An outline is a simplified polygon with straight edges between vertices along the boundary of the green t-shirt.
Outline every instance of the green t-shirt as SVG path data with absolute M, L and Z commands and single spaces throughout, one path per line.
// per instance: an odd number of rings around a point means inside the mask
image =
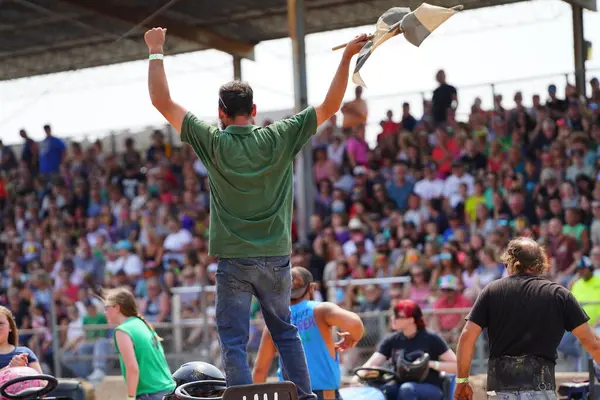
M 126 333 L 132 340 L 139 369 L 139 377 L 136 396 L 138 396 L 166 391 L 172 391 L 176 385 L 172 378 L 170 370 L 165 357 L 163 348 L 155 332 L 149 329 L 145 323 L 140 319 L 136 317 L 131 317 L 115 328 Z M 124 377 L 126 377 L 126 371 L 124 363 L 115 338 L 115 346 L 118 352 L 121 369 Z
M 224 131 L 199 120 L 189 111 L 185 117 L 182 125 L 181 140 L 192 147 L 208 171 L 210 191 L 209 255 L 228 258 L 290 255 L 291 249 L 291 230 L 293 199 L 293 160 L 317 129 L 316 113 L 313 107 L 309 107 L 290 118 L 278 121 L 266 127 L 252 126 L 229 126 Z
M 106 325 L 108 322 L 106 316 L 99 313 L 94 316 L 87 315 L 83 317 L 82 323 L 84 327 L 87 325 Z M 90 330 L 85 330 L 86 340 L 93 340 L 99 338 L 107 338 L 106 332 L 107 333 L 105 329 L 88 329 Z

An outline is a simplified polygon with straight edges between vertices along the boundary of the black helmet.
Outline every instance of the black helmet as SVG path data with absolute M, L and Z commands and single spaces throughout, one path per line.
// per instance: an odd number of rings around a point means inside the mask
M 225 381 L 225 375 L 216 367 L 208 363 L 196 361 L 198 362 L 189 362 L 184 364 L 174 372 L 172 376 L 177 386 L 181 386 L 183 384 L 193 382 L 209 380 Z
M 402 382 L 423 382 L 426 378 L 429 372 L 429 364 L 430 358 L 429 354 L 421 351 L 416 351 L 406 354 L 401 350 L 396 358 L 396 370 L 399 377 Z
M 202 362 L 189 362 L 184 364 L 171 375 L 176 384 L 176 389 L 181 386 L 189 383 L 206 381 L 223 382 L 223 385 L 210 384 L 212 385 L 199 385 L 196 387 L 189 387 L 186 391 L 191 397 L 217 398 L 221 398 L 225 385 L 225 376 L 218 368 L 208 363 Z M 170 400 L 178 399 L 174 390 L 172 394 L 165 396 L 164 399 Z

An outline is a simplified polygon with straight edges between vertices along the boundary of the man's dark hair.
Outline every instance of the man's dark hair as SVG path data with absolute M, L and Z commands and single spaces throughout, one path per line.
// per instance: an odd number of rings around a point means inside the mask
M 548 269 L 548 259 L 544 248 L 531 238 L 523 237 L 519 237 L 510 241 L 501 258 L 504 263 L 511 273 L 522 274 L 527 273 L 537 275 L 541 274 Z
M 247 116 L 252 113 L 253 105 L 253 91 L 248 83 L 237 80 L 235 80 L 221 86 L 219 90 L 219 107 L 228 117 Z

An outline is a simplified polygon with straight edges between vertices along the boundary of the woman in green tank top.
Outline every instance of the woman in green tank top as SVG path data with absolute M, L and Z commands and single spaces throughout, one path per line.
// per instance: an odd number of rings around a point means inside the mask
M 107 291 L 104 295 L 107 319 L 110 324 L 116 325 L 114 336 L 115 344 L 119 358 L 122 373 L 126 383 L 128 400 L 162 400 L 163 396 L 173 391 L 176 385 L 172 377 L 165 357 L 163 348 L 160 342 L 162 340 L 138 312 L 137 306 L 134 296 L 126 289 L 120 288 Z

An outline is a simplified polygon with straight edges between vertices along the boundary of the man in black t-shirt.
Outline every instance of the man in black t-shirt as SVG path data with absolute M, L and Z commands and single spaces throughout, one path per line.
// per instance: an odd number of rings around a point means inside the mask
M 488 328 L 490 350 L 487 381 L 488 395 L 515 398 L 556 399 L 554 369 L 557 356 L 557 349 L 565 330 L 573 333 L 596 361 L 600 361 L 600 340 L 588 323 L 589 318 L 577 301 L 567 289 L 542 277 L 548 266 L 546 253 L 538 243 L 529 238 L 519 237 L 509 243 L 501 259 L 508 269 L 509 276 L 488 284 L 478 297 L 470 313 L 458 343 L 457 356 L 457 372 L 455 395 L 456 400 L 472 400 L 472 390 L 468 383 L 468 378 L 476 341 L 483 329 Z
M 423 352 L 428 353 L 430 358 L 428 374 L 422 382 L 407 382 L 391 383 L 384 388 L 387 400 L 415 399 L 420 400 L 442 400 L 443 396 L 441 372 L 456 373 L 456 356 L 441 336 L 433 332 L 426 330 L 422 312 L 418 304 L 411 300 L 401 300 L 394 305 L 391 317 L 391 325 L 394 332 L 382 340 L 377 350 L 362 367 L 368 368 L 379 367 L 389 360 L 396 366 L 398 358 L 416 352 Z
M 457 105 L 457 91 L 455 87 L 446 83 L 446 78 L 444 70 L 439 70 L 436 75 L 436 79 L 440 85 L 434 90 L 432 98 L 432 113 L 435 126 L 437 126 L 447 121 L 448 108 L 456 109 Z

